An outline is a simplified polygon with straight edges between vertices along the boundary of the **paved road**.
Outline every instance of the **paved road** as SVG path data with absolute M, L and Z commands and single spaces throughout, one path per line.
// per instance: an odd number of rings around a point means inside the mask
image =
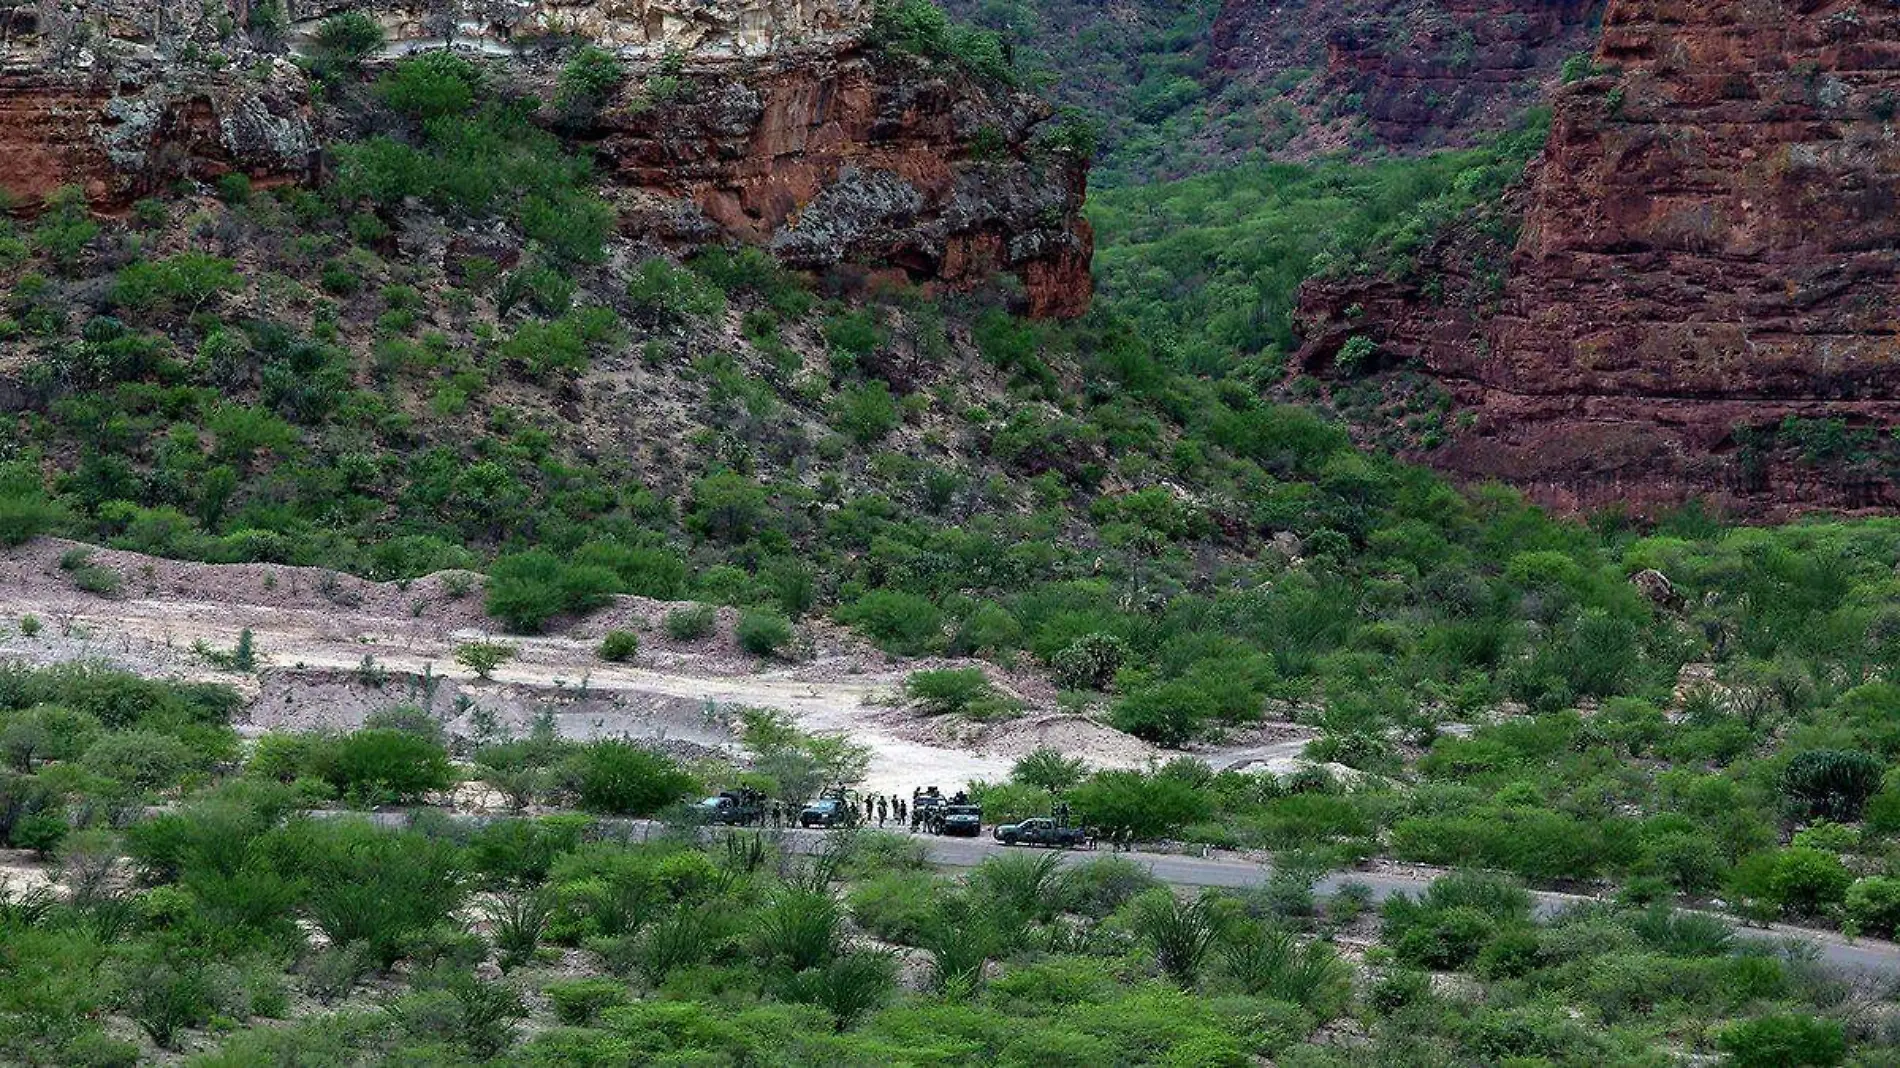
M 1202 857 L 1138 851 L 1118 854 L 1098 851 L 1064 851 L 1062 861 L 1070 866 L 1113 854 L 1146 866 L 1159 880 L 1172 886 L 1238 889 L 1266 884 L 1272 873 L 1271 867 L 1230 857 Z M 1882 940 L 1858 939 L 1851 942 L 1835 933 L 1778 925 L 1763 928 L 1735 926 L 1738 938 L 1769 942 L 1790 941 L 1814 947 L 1822 961 L 1845 973 L 1900 980 L 1900 945 Z M 1375 902 L 1399 895 L 1420 895 L 1433 882 L 1432 876 L 1397 873 L 1348 871 L 1326 874 L 1313 885 L 1316 894 L 1329 895 L 1351 882 L 1369 887 Z M 931 863 L 950 868 L 973 868 L 985 858 L 1013 849 L 989 838 L 965 839 L 918 836 Z M 1532 890 L 1533 913 L 1546 919 L 1572 906 L 1594 900 L 1587 896 Z M 825 833 L 793 830 L 783 832 L 787 847 L 804 853 L 823 847 Z
M 1100 857 L 1119 856 L 1147 867 L 1159 880 L 1171 886 L 1240 889 L 1265 884 L 1273 874 L 1270 866 L 1227 856 L 1196 856 L 1138 851 L 1114 853 L 1102 850 L 1076 850 L 1057 853 L 1065 867 L 1081 864 Z M 1872 939 L 1848 940 L 1836 933 L 1782 925 L 1755 927 L 1735 925 L 1736 937 L 1752 941 L 1793 943 L 1812 947 L 1820 961 L 1847 975 L 1884 980 L 1900 980 L 1900 944 Z M 1399 895 L 1421 895 L 1435 879 L 1433 875 L 1384 872 L 1345 871 L 1324 875 L 1312 886 L 1317 895 L 1331 895 L 1350 882 L 1368 887 L 1375 903 Z M 947 868 L 973 868 L 990 856 L 1028 848 L 1006 846 L 990 838 L 951 838 L 917 834 L 930 863 Z M 785 848 L 805 855 L 823 850 L 837 832 L 795 829 L 774 829 L 762 833 L 779 838 Z M 1574 905 L 1596 900 L 1586 896 L 1531 889 L 1534 916 L 1546 919 Z M 622 828 L 637 840 L 660 834 L 663 825 L 651 820 L 601 820 L 604 825 Z M 393 811 L 373 813 L 371 819 L 388 827 L 406 824 L 410 813 Z M 455 820 L 477 821 L 484 818 L 456 813 Z M 742 828 L 711 833 L 754 833 Z M 346 815 L 351 813 L 325 812 L 317 815 Z M 1733 918 L 1711 913 L 1732 924 Z

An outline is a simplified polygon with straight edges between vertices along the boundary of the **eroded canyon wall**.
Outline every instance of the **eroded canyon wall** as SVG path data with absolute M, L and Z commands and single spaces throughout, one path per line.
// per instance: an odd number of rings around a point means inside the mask
M 1309 0 L 1225 0 L 1211 36 L 1211 65 L 1231 75 L 1268 83 L 1309 68 L 1317 71 L 1308 130 L 1290 144 L 1294 151 L 1324 151 L 1349 142 L 1360 125 L 1372 144 L 1406 151 L 1465 144 L 1511 126 L 1557 82 L 1565 58 L 1591 47 L 1605 0 L 1349 0 L 1340 4 Z
M 1461 295 L 1428 300 L 1422 281 L 1353 293 L 1318 285 L 1308 295 L 1309 336 L 1322 348 L 1360 329 L 1439 376 L 1466 407 L 1460 431 L 1429 459 L 1468 477 L 1502 477 L 1559 506 L 1658 505 L 1701 496 L 1754 515 L 1806 509 L 1896 507 L 1891 428 L 1900 424 L 1900 211 L 1900 145 L 1893 122 L 1900 93 L 1900 13 L 1891 7 L 1840 2 L 1614 0 L 1606 15 L 1595 75 L 1560 93 L 1547 149 L 1522 194 L 1523 222 L 1500 293 L 1459 289 L 1470 235 L 1449 234 L 1427 267 L 1442 274 L 1434 292 Z
M 896 274 L 926 285 L 963 289 L 1004 271 L 1020 276 L 1032 314 L 1079 315 L 1089 304 L 1091 235 L 1081 214 L 1087 164 L 1062 146 L 1060 125 L 1045 104 L 1006 85 L 983 85 L 951 64 L 886 53 L 866 43 L 871 5 L 860 0 L 611 0 L 581 3 L 293 4 L 275 35 L 261 32 L 257 11 L 242 3 L 200 8 L 173 0 L 140 0 L 95 8 L 49 1 L 14 12 L 0 46 L 0 188 L 29 207 L 61 186 L 78 186 L 98 210 L 115 211 L 180 179 L 201 181 L 238 170 L 263 183 L 313 180 L 323 171 L 325 143 L 354 135 L 346 109 L 313 108 L 311 81 L 293 58 L 327 16 L 359 9 L 381 25 L 390 42 L 377 62 L 444 46 L 482 57 L 513 87 L 550 98 L 561 58 L 580 40 L 618 53 L 630 75 L 617 96 L 581 127 L 548 109 L 548 121 L 599 158 L 603 192 L 622 209 L 622 230 L 682 245 L 729 241 L 759 244 L 793 267 L 867 275 Z M 645 84 L 657 73 L 675 88 L 657 96 Z

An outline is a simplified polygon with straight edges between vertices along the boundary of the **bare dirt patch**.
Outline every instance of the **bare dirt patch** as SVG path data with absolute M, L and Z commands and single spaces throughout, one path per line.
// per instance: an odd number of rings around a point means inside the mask
M 897 662 L 822 620 L 802 628 L 807 658 L 793 665 L 758 660 L 738 649 L 731 636 L 737 613 L 722 608 L 714 634 L 693 642 L 675 642 L 662 625 L 676 604 L 626 596 L 586 617 L 558 620 L 546 635 L 502 638 L 483 611 L 479 576 L 449 571 L 406 583 L 377 583 L 322 569 L 263 564 L 213 565 L 164 560 L 124 551 L 94 549 L 89 562 L 122 575 L 122 593 L 106 598 L 79 590 L 59 562 L 77 543 L 40 538 L 0 556 L 0 659 L 39 664 L 95 659 L 148 676 L 233 684 L 248 702 L 240 725 L 249 732 L 354 728 L 379 709 L 406 704 L 428 708 L 456 735 L 467 739 L 485 722 L 516 733 L 543 717 L 570 738 L 624 737 L 736 753 L 731 711 L 747 705 L 780 709 L 811 732 L 840 732 L 870 747 L 873 758 L 865 788 L 884 792 L 1005 777 L 1016 758 L 1045 745 L 1105 767 L 1136 767 L 1170 755 L 1083 716 L 1054 713 L 1053 690 L 1044 679 L 971 661 Z M 999 686 L 1031 705 L 1024 717 L 994 724 L 925 719 L 892 701 L 904 678 L 914 669 L 980 665 Z M 1207 748 L 1194 753 L 1220 768 L 1264 756 L 1296 757 L 1304 736 Z M 517 653 L 485 680 L 453 662 L 457 645 L 475 640 L 505 640 Z M 200 649 L 230 650 L 248 628 L 259 661 L 255 672 L 221 671 Z M 639 632 L 642 646 L 631 663 L 605 663 L 595 654 L 600 637 L 614 628 Z M 31 614 L 41 623 L 37 636 L 24 635 L 20 621 Z

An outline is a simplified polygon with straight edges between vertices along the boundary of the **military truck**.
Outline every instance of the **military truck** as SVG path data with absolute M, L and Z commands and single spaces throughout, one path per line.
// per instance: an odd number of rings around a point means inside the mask
M 734 791 L 725 791 L 715 796 L 703 799 L 695 806 L 698 813 L 709 823 L 743 826 L 759 825 L 763 823 L 765 811 L 765 798 L 761 792 L 747 788 Z
M 1006 845 L 1032 845 L 1053 848 L 1074 848 L 1087 846 L 1091 841 L 1084 828 L 1066 825 L 1051 817 L 1036 817 L 1016 823 L 997 826 L 993 832 L 994 839 Z
M 861 807 L 843 788 L 834 788 L 826 791 L 800 811 L 798 818 L 799 826 L 807 828 L 832 828 L 856 826 L 860 819 Z
M 977 805 L 951 803 L 943 806 L 933 814 L 933 833 L 937 835 L 975 838 L 981 835 L 981 809 Z

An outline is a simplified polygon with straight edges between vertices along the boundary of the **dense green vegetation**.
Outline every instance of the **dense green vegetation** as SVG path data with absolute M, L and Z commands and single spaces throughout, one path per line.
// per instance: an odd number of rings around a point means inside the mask
M 1265 385 L 1280 380 L 1296 336 L 1292 319 L 1300 284 L 1315 276 L 1410 275 L 1413 259 L 1448 222 L 1467 219 L 1480 207 L 1493 205 L 1543 143 L 1547 116 L 1534 115 L 1527 127 L 1485 148 L 1369 163 L 1249 164 L 1179 181 L 1098 191 L 1090 197 L 1090 215 L 1102 234 L 1096 261 L 1105 300 L 1152 336 L 1161 339 L 1183 369 L 1200 374 L 1240 373 Z M 1487 225 L 1510 228 L 1515 222 L 1501 216 L 1485 219 Z
M 1374 910 L 1362 885 L 1316 897 L 1313 866 L 1288 854 L 1272 881 L 1244 893 L 1170 894 L 1141 865 L 1108 854 L 1065 869 L 1047 852 L 993 856 L 962 879 L 929 871 L 915 839 L 842 831 L 808 857 L 779 852 L 774 834 L 703 838 L 678 816 L 655 839 L 581 814 L 462 822 L 424 808 L 401 830 L 349 815 L 311 816 L 341 792 L 359 803 L 440 791 L 449 777 L 432 718 L 395 706 L 349 736 L 268 735 L 241 756 L 224 721 L 236 703 L 228 690 L 151 683 L 98 668 L 0 672 L 0 729 L 15 767 L 0 774 L 0 835 L 53 857 L 66 893 L 0 887 L 0 1055 L 17 1064 L 121 1065 L 186 1053 L 194 1065 L 798 1063 L 1243 1065 L 1262 1055 L 1290 1064 L 1663 1063 L 1663 1048 L 1722 1053 L 1731 1064 L 1840 1064 L 1848 1047 L 1885 1052 L 1849 986 L 1766 944 L 1738 941 L 1719 921 L 1638 903 L 1584 906 L 1534 924 L 1525 892 L 1492 877 L 1456 876 Z M 648 813 L 689 795 L 694 776 L 663 758 L 621 743 L 565 744 L 540 731 L 481 749 L 474 774 L 510 785 L 509 769 L 548 769 L 525 793 L 606 813 Z M 756 751 L 805 746 L 780 718 L 755 712 L 746 727 Z M 1025 760 L 1022 778 L 1048 781 L 1060 758 Z M 1465 987 L 1432 983 L 1427 971 L 1468 972 Z M 72 808 L 49 835 L 42 816 L 58 803 Z M 166 769 L 125 754 L 179 753 Z M 1796 778 L 1813 786 L 1832 774 L 1819 766 Z M 1341 1032 L 1360 1036 L 1353 1049 L 1324 1040 Z M 1209 789 L 1169 771 L 1195 797 Z
M 1900 524 L 1885 519 L 1734 529 L 1692 507 L 1652 522 L 1555 520 L 1499 486 L 1462 488 L 1354 444 L 1342 425 L 1281 395 L 1296 286 L 1316 273 L 1411 272 L 1413 255 L 1446 222 L 1495 199 L 1542 136 L 1534 129 L 1479 150 L 1366 165 L 1259 166 L 1100 196 L 1101 305 L 1075 325 L 1022 322 L 997 292 L 934 300 L 901 288 L 847 301 L 754 250 L 709 248 L 678 261 L 626 242 L 565 130 L 623 77 L 605 54 L 578 52 L 544 100 L 475 61 L 436 55 L 363 71 L 369 28 L 342 17 L 322 35 L 333 118 L 359 130 L 320 189 L 185 188 L 98 221 L 75 192 L 0 234 L 0 325 L 26 409 L 0 429 L 0 543 L 51 533 L 172 558 L 307 564 L 401 583 L 452 567 L 511 632 L 551 631 L 625 593 L 688 602 L 663 618 L 673 641 L 713 641 L 716 604 L 737 608 L 736 646 L 762 660 L 804 656 L 808 620 L 829 616 L 895 656 L 965 655 L 1048 675 L 1070 708 L 1170 748 L 1280 720 L 1315 729 L 1315 769 L 1286 777 L 1211 770 L 1189 756 L 1140 771 L 1093 771 L 1056 752 L 1031 753 L 1008 781 L 974 784 L 991 822 L 1047 812 L 1058 798 L 1107 831 L 1275 851 L 1290 875 L 1255 895 L 1177 901 L 1111 860 L 1067 876 L 1015 859 L 947 880 L 887 840 L 808 866 L 747 843 L 628 845 L 582 818 L 384 830 L 303 810 L 428 802 L 467 775 L 513 806 L 652 816 L 703 787 L 752 786 L 792 801 L 864 774 L 864 753 L 754 712 L 751 768 L 687 767 L 626 742 L 482 737 L 454 750 L 430 717 L 392 706 L 355 733 L 237 741 L 228 691 L 148 683 L 92 669 L 0 672 L 0 843 L 57 861 L 72 901 L 10 895 L 0 913 L 0 1037 L 25 1062 L 116 1064 L 188 1036 L 206 1063 L 1250 1063 L 1661 1063 L 1670 1049 L 1720 1054 L 1739 1064 L 1840 1063 L 1849 1038 L 1879 1064 L 1884 1033 L 1804 961 L 1749 948 L 1666 905 L 1717 896 L 1742 913 L 1890 937 L 1900 919 L 1896 576 Z M 1356 893 L 1316 906 L 1300 873 L 1386 856 L 1604 891 L 1616 901 L 1539 927 L 1510 886 L 1462 877 L 1373 921 Z M 1013 67 L 996 42 L 913 4 L 880 11 L 880 45 L 1000 79 Z M 972 667 L 917 671 L 902 695 L 921 714 L 994 722 L 1023 710 Z M 1825 424 L 1765 429 L 1828 464 L 1872 465 L 1886 446 Z M 111 599 L 135 580 L 76 548 L 59 565 L 77 592 Z M 1141 93 L 1168 99 L 1172 46 L 1140 44 Z M 469 238 L 439 264 L 405 253 L 410 226 Z M 1380 942 L 1351 970 L 1320 940 L 1354 926 Z M 485 676 L 513 652 L 487 640 L 458 648 L 458 662 Z M 1428 438 L 1444 408 L 1421 393 L 1402 429 Z M 638 658 L 640 638 L 618 631 L 599 642 L 602 660 Z M 256 666 L 243 640 L 205 657 L 234 671 Z M 1428 982 L 1421 968 L 1468 972 L 1471 997 Z M 100 876 L 122 852 L 136 864 L 135 887 Z M 1400 379 L 1378 375 L 1341 390 L 1375 394 Z M 1322 1026 L 1365 1043 L 1308 1044 Z

